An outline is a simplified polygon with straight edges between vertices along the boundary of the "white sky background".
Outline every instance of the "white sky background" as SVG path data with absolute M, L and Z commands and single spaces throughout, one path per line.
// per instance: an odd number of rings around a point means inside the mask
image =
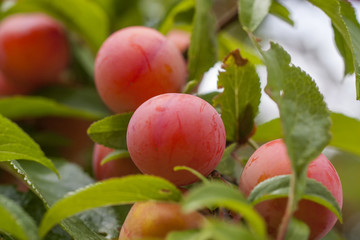
M 335 112 L 339 112 L 352 117 L 360 119 L 360 101 L 356 101 L 355 84 L 355 79 L 354 75 L 344 78 L 344 63 L 335 46 L 330 19 L 323 12 L 306 1 L 292 0 L 280 1 L 288 8 L 295 23 L 294 28 L 276 17 L 268 16 L 258 30 L 257 35 L 262 38 L 265 43 L 271 40 L 277 42 L 285 48 L 291 55 L 293 64 L 300 67 L 310 75 L 315 81 L 324 97 L 329 109 Z M 264 93 L 260 105 L 260 112 L 257 118 L 257 122 L 262 122 L 267 121 L 278 116 L 278 111 L 276 106 L 270 98 Z M 206 82 L 198 89 L 202 92 L 205 92 L 216 89 L 217 73 L 218 69 L 215 68 L 210 71 L 206 77 Z M 266 83 L 264 68 L 260 67 L 259 72 L 262 82 L 262 89 Z M 360 12 L 360 2 L 353 2 L 353 5 L 356 9 L 359 17 Z

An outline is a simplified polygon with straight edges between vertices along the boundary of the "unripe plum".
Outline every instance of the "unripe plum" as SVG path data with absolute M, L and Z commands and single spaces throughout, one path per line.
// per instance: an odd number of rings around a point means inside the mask
M 187 76 L 187 71 L 185 61 L 180 52 L 173 43 L 160 33 L 154 29 L 141 26 L 132 26 L 120 30 L 112 34 L 102 45 L 97 55 L 95 63 L 95 80 L 97 89 L 101 97 L 105 103 L 113 112 L 118 113 L 133 111 L 145 101 L 152 97 L 163 93 L 174 92 L 179 92 L 185 84 Z
M 92 162 L 93 166 L 94 175 L 97 180 L 103 180 L 109 178 L 116 177 L 120 177 L 132 174 L 136 174 L 141 173 L 139 169 L 135 166 L 131 158 L 126 158 L 116 159 L 101 165 L 101 161 L 109 154 L 115 150 L 96 143 L 94 147 Z
M 178 186 L 190 184 L 198 180 L 194 175 L 186 171 L 173 171 L 174 166 L 183 165 L 193 168 L 205 176 L 213 171 L 221 159 L 226 143 L 226 137 L 224 125 L 220 116 L 212 106 L 201 98 L 189 94 L 171 93 L 156 96 L 143 103 L 134 113 L 129 122 L 127 133 L 127 144 L 130 155 L 135 164 L 143 173 L 156 175 L 165 178 L 169 180 Z
M 1 22 L 0 27 L 0 68 L 8 79 L 22 85 L 31 86 L 41 86 L 58 80 L 58 75 L 68 66 L 70 52 L 66 34 L 62 25 L 50 17 L 42 13 L 28 13 L 24 14 L 15 14 L 8 17 Z
M 206 218 L 197 212 L 185 214 L 181 211 L 181 205 L 177 203 L 148 201 L 146 202 L 138 202 L 133 205 L 129 212 L 121 229 L 120 233 L 119 240 L 138 239 L 163 239 L 172 231 L 179 231 L 199 228 L 204 222 Z
M 281 138 L 269 142 L 263 145 L 255 151 L 246 164 L 239 182 L 239 188 L 247 197 L 255 186 L 266 179 L 280 175 L 291 174 L 291 165 L 287 152 L 286 146 Z M 337 221 L 336 215 L 323 206 L 311 201 L 302 199 L 299 203 L 298 210 L 293 215 L 307 224 L 310 228 L 310 239 L 320 239 L 330 231 Z M 323 184 L 332 194 L 337 201 L 340 207 L 342 207 L 343 197 L 341 183 L 338 175 L 335 169 L 329 160 L 321 153 L 318 157 L 309 164 L 307 172 L 307 177 L 315 180 Z M 262 202 L 256 205 L 256 209 L 264 218 L 267 224 L 269 235 L 276 236 L 280 224 L 287 204 L 287 198 L 280 198 Z

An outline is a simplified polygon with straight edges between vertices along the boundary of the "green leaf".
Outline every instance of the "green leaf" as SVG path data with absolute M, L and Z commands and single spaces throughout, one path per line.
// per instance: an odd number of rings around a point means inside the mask
M 331 19 L 334 30 L 335 29 L 334 33 L 335 39 L 336 44 L 344 60 L 346 73 L 351 73 L 355 70 L 356 82 L 356 89 L 357 99 L 360 99 L 360 31 L 360 24 L 358 23 L 355 11 L 350 2 L 345 1 L 341 0 L 331 0 L 327 1 L 315 0 L 309 0 L 311 3 L 321 9 Z M 352 56 L 348 55 L 351 54 Z
M 46 157 L 40 148 L 40 146 L 36 143 L 20 128 L 16 124 L 12 122 L 8 119 L 0 115 L 0 127 L 1 131 L 0 138 L 0 161 L 9 161 L 18 159 L 29 160 L 34 161 L 41 164 L 45 166 L 57 174 L 59 174 L 57 170 L 51 160 Z
M 130 158 L 130 155 L 128 151 L 126 150 L 114 150 L 106 156 L 103 159 L 100 163 L 100 165 L 102 165 L 108 162 L 120 159 L 126 158 Z
M 14 96 L 0 99 L 0 114 L 8 118 L 13 119 L 34 118 L 48 116 L 55 116 L 70 117 L 83 118 L 92 120 L 94 119 L 98 119 L 104 116 L 103 113 L 100 113 L 92 111 L 88 111 L 80 108 L 70 107 L 59 103 L 51 99 L 43 97 L 35 96 Z
M 195 14 L 193 22 L 193 28 L 191 36 L 191 40 L 188 53 L 188 64 L 189 80 L 196 80 L 199 82 L 201 79 L 203 74 L 211 68 L 215 64 L 217 60 L 215 22 L 215 18 L 212 12 L 212 1 L 206 0 L 196 0 L 195 10 Z
M 224 88 L 224 91 L 214 98 L 214 106 L 221 106 L 221 117 L 225 125 L 227 140 L 230 141 L 235 141 L 239 143 L 246 142 L 247 137 L 253 128 L 254 124 L 254 119 L 257 114 L 261 96 L 260 81 L 255 68 L 251 63 L 241 57 L 239 50 L 235 50 L 228 55 L 225 59 L 223 65 L 225 72 L 219 72 L 218 88 Z
M 88 134 L 93 141 L 105 146 L 112 148 L 119 149 L 127 149 L 126 139 L 127 127 L 133 113 L 122 113 L 124 114 L 119 114 L 107 117 L 92 124 L 88 130 Z
M 193 211 L 201 209 L 204 207 L 212 208 L 215 207 L 224 207 L 228 209 L 232 210 L 240 214 L 246 221 L 249 225 L 252 230 L 260 239 L 264 239 L 266 235 L 265 225 L 263 220 L 253 208 L 247 202 L 245 198 L 238 189 L 229 186 L 222 183 L 216 182 L 205 184 L 195 188 L 191 189 L 185 197 L 183 203 L 183 208 L 187 211 Z
M 237 38 L 224 31 L 221 32 L 217 34 L 219 46 L 219 53 L 220 51 L 219 58 L 220 56 L 223 60 L 229 53 L 235 49 L 240 49 L 241 51 L 241 55 L 245 58 L 249 60 L 252 64 L 259 65 L 263 64 L 261 59 L 255 49 L 247 44 L 244 43 Z
M 4 13 L 6 15 L 22 12 L 45 12 L 53 16 L 62 22 L 70 29 L 74 30 L 86 40 L 95 51 L 98 49 L 110 33 L 109 24 L 109 20 L 102 8 L 92 1 L 84 0 L 76 0 L 78 1 L 68 0 L 55 1 L 51 0 L 29 0 L 27 1 L 20 1 L 18 2 Z
M 275 16 L 283 20 L 292 26 L 294 26 L 294 21 L 291 19 L 289 10 L 284 6 L 277 1 L 278 0 L 273 0 L 269 10 L 269 14 L 270 13 Z
M 43 203 L 40 198 L 37 197 L 32 191 L 20 192 L 16 189 L 16 186 L 8 186 L 10 185 L 4 186 L 0 186 L 0 194 L 12 200 L 18 204 L 28 215 L 32 217 L 37 224 L 39 223 L 43 216 L 46 210 Z M 72 238 L 63 230 L 58 225 L 55 229 L 54 227 L 51 232 L 47 235 L 46 240 L 72 240 Z M 36 235 L 38 235 L 38 230 L 36 227 Z
M 211 221 L 208 221 L 204 228 L 203 230 L 202 228 L 203 235 L 207 234 L 206 235 L 211 237 L 211 239 L 218 240 L 232 240 L 236 239 L 251 240 L 260 239 L 257 237 L 246 228 L 243 225 L 231 223 L 228 223 L 224 221 L 214 220 Z
M 283 198 L 288 196 L 289 192 L 290 175 L 281 175 L 274 177 L 270 178 L 263 181 L 257 185 L 255 187 L 251 192 L 248 198 L 248 201 L 255 205 L 263 201 L 278 198 Z M 306 189 L 301 198 L 312 201 L 324 206 L 334 213 L 338 218 L 341 223 L 342 221 L 341 210 L 336 200 L 331 193 L 324 185 L 314 179 L 306 178 Z
M 331 112 L 330 116 L 332 124 L 330 131 L 332 135 L 332 138 L 329 145 L 337 148 L 344 151 L 360 156 L 360 151 L 359 147 L 360 141 L 360 136 L 357 134 L 353 134 L 356 132 L 360 132 L 360 121 L 357 119 L 349 117 L 339 113 Z M 266 142 L 275 139 L 283 137 L 281 127 L 280 119 L 274 119 L 270 121 L 258 126 L 257 131 L 253 137 L 254 140 L 261 142 Z
M 186 230 L 184 231 L 173 231 L 169 233 L 166 237 L 166 240 L 202 240 L 204 239 L 200 237 L 199 230 Z
M 196 170 L 186 166 L 175 166 L 173 170 L 176 171 L 183 171 L 183 170 L 187 171 L 191 173 L 200 179 L 203 183 L 207 183 L 209 182 L 207 178 L 197 171 Z
M 310 231 L 309 227 L 303 222 L 294 218 L 292 218 L 288 227 L 287 234 L 286 232 L 285 240 L 298 240 L 309 239 Z
M 166 35 L 172 27 L 173 26 L 175 17 L 180 13 L 183 12 L 187 11 L 195 7 L 195 0 L 185 0 L 181 1 L 177 4 L 170 10 L 165 18 L 162 22 L 159 28 L 159 30 L 162 34 Z
M 95 208 L 106 206 L 132 203 L 136 201 L 143 201 L 152 199 L 157 200 L 170 200 L 177 201 L 181 199 L 181 192 L 172 184 L 166 180 L 158 177 L 145 175 L 134 175 L 121 178 L 115 178 L 96 183 L 68 194 L 52 206 L 45 215 L 39 228 L 40 236 L 44 236 L 54 225 L 60 222 L 64 219 L 80 212 Z
M 232 153 L 233 153 L 237 146 L 236 142 L 226 147 L 220 162 L 219 163 L 216 168 L 220 173 L 225 175 L 228 176 L 232 176 L 234 175 L 235 167 L 235 161 L 233 157 L 232 158 Z
M 52 175 L 43 167 L 28 161 L 12 161 L 11 166 L 22 176 L 33 191 L 43 202 L 47 208 L 63 197 L 67 193 L 88 185 L 93 183 L 93 179 L 83 172 L 83 171 L 78 165 L 64 161 L 54 160 L 55 165 L 59 171 L 61 178 L 59 181 L 52 173 Z M 108 207 L 106 208 L 101 208 L 82 213 L 79 215 L 68 218 L 60 224 L 65 231 L 75 239 L 82 239 L 82 238 L 98 240 L 104 240 L 100 233 L 108 238 L 115 238 L 118 234 L 117 230 L 120 226 L 117 219 L 119 216 L 116 215 L 113 208 Z
M 20 240 L 36 240 L 40 239 L 38 233 L 36 224 L 32 218 L 19 206 L 12 200 L 9 199 L 2 195 L 0 195 L 0 231 L 15 237 Z
M 330 130 L 331 123 L 328 110 L 323 98 L 317 86 L 310 76 L 305 73 L 301 69 L 290 64 L 290 56 L 285 50 L 275 43 L 271 43 L 271 47 L 267 52 L 262 52 L 268 72 L 268 82 L 265 90 L 270 97 L 277 103 L 279 109 L 281 122 L 284 135 L 284 139 L 291 162 L 292 168 L 298 176 L 305 172 L 308 164 L 319 155 L 331 139 Z
M 239 19 L 241 23 L 244 30 L 250 32 L 251 32 L 255 31 L 267 15 L 269 11 L 271 4 L 272 0 L 238 0 L 239 14 Z

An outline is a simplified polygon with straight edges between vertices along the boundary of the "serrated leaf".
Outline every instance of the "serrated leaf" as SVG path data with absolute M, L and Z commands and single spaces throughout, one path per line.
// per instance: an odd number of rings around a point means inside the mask
M 253 208 L 249 205 L 244 197 L 238 189 L 229 186 L 222 183 L 216 182 L 205 184 L 199 187 L 191 189 L 185 197 L 183 203 L 183 208 L 187 211 L 193 211 L 201 209 L 204 207 L 224 207 L 228 209 L 232 210 L 242 215 L 252 230 L 260 239 L 264 239 L 266 234 L 265 225 L 263 220 Z
M 273 0 L 269 10 L 269 14 L 270 13 L 275 16 L 276 16 L 292 26 L 294 26 L 294 21 L 291 19 L 289 10 L 283 5 L 278 2 L 277 0 Z
M 260 81 L 255 68 L 251 63 L 241 57 L 239 50 L 235 50 L 228 55 L 225 59 L 223 65 L 225 72 L 219 72 L 218 88 L 224 88 L 224 91 L 214 98 L 214 106 L 221 106 L 221 117 L 224 123 L 226 131 L 226 137 L 228 141 L 235 141 L 239 143 L 242 143 L 247 140 L 247 137 L 253 128 L 254 124 L 254 119 L 257 114 L 261 96 Z
M 182 0 L 184 1 L 179 1 L 169 12 L 165 18 L 162 22 L 159 28 L 159 30 L 162 34 L 166 35 L 168 32 L 172 27 L 173 26 L 175 17 L 180 13 L 183 12 L 187 11 L 195 7 L 195 0 Z
M 80 108 L 75 108 L 66 106 L 48 98 L 36 96 L 14 96 L 0 99 L 0 114 L 8 118 L 18 120 L 16 119 L 29 118 L 35 118 L 47 116 L 53 116 L 72 117 L 90 119 L 92 120 L 102 118 L 103 114 L 85 110 Z
M 50 206 L 69 192 L 78 189 L 87 185 L 93 183 L 93 179 L 83 172 L 81 168 L 75 164 L 64 161 L 54 160 L 55 165 L 59 171 L 61 178 L 60 180 L 53 175 L 49 174 L 44 167 L 40 166 L 40 167 L 28 161 L 12 161 L 11 164 L 14 170 L 24 178 L 29 186 L 33 191 L 43 202 L 46 207 Z M 112 208 L 101 208 L 85 212 L 77 216 L 70 217 L 61 223 L 62 228 L 74 239 L 79 239 L 83 238 L 97 240 L 104 240 L 105 238 L 97 234 L 101 233 L 108 238 L 115 238 L 118 233 L 119 224 L 117 218 L 117 216 Z
M 353 134 L 356 132 L 360 132 L 360 121 L 357 119 L 349 117 L 339 113 L 331 112 L 330 116 L 332 124 L 330 131 L 332 135 L 332 138 L 329 145 L 337 148 L 343 151 L 349 152 L 360 156 L 360 150 L 358 146 L 360 145 L 360 136 L 357 134 Z M 283 137 L 282 132 L 280 119 L 277 118 L 258 126 L 257 130 L 253 138 L 255 140 L 261 142 L 266 142 L 275 139 Z
M 26 1 L 20 1 L 6 11 L 4 15 L 14 14 L 20 12 L 45 12 L 52 15 L 65 24 L 68 28 L 73 30 L 80 34 L 91 46 L 96 51 L 107 37 L 110 33 L 109 24 L 109 20 L 106 14 L 101 7 L 100 7 L 94 2 L 86 0 L 76 0 L 78 1 L 68 0 L 55 1 L 51 0 L 30 0 Z
M 8 161 L 20 159 L 34 161 L 43 165 L 57 174 L 59 174 L 57 170 L 51 160 L 46 157 L 42 151 L 39 145 L 32 140 L 25 132 L 14 123 L 8 119 L 0 115 L 0 130 L 1 128 L 0 137 L 0 161 Z
M 40 236 L 44 236 L 54 225 L 61 222 L 62 220 L 75 214 L 81 212 L 94 208 L 106 206 L 132 203 L 137 201 L 154 200 L 168 200 L 177 201 L 181 199 L 181 192 L 171 183 L 164 179 L 158 177 L 145 175 L 134 175 L 121 178 L 115 178 L 96 183 L 68 194 L 53 205 L 46 213 L 39 227 Z
M 238 0 L 239 15 L 239 19 L 245 31 L 249 31 L 252 32 L 256 30 L 256 29 L 261 23 L 267 15 L 269 11 L 271 4 L 272 0 Z
M 328 110 L 323 98 L 317 86 L 310 76 L 305 73 L 301 69 L 290 64 L 290 56 L 285 50 L 275 43 L 271 43 L 271 47 L 267 52 L 262 52 L 268 73 L 268 82 L 265 90 L 270 97 L 277 103 L 279 109 L 281 122 L 284 135 L 284 141 L 287 147 L 287 151 L 291 161 L 292 167 L 298 176 L 305 172 L 308 164 L 319 155 L 331 139 L 330 132 L 330 128 L 331 124 Z
M 265 180 L 260 183 L 253 189 L 248 197 L 248 201 L 255 205 L 263 201 L 272 199 L 279 198 L 287 197 L 289 193 L 290 175 L 282 175 L 274 177 Z M 325 186 L 319 182 L 313 179 L 307 178 L 306 181 L 306 189 L 301 198 L 312 201 L 324 206 L 334 213 L 338 218 L 341 223 L 342 221 L 341 210 L 336 200 L 329 190 Z
M 300 240 L 309 239 L 310 231 L 309 227 L 303 222 L 294 218 L 292 218 L 288 227 L 287 234 L 286 232 L 285 240 Z
M 339 50 L 342 55 L 344 60 L 347 73 L 353 73 L 350 71 L 355 71 L 356 83 L 356 97 L 359 101 L 360 97 L 360 30 L 360 25 L 357 19 L 355 11 L 350 2 L 345 1 L 341 0 L 331 0 L 327 1 L 315 0 L 310 0 L 308 1 L 319 8 L 328 15 L 332 22 L 333 26 L 337 31 L 335 31 L 335 41 Z M 353 56 L 348 56 L 350 52 Z
M 212 1 L 206 0 L 196 0 L 195 9 L 195 14 L 193 22 L 193 28 L 191 36 L 191 40 L 188 53 L 188 64 L 189 80 L 195 80 L 199 82 L 201 79 L 203 74 L 211 68 L 215 64 L 217 60 L 215 24 L 215 18 L 212 12 Z
M 0 194 L 0 232 L 5 232 L 5 233 L 15 237 L 20 240 L 36 240 L 40 239 L 38 233 L 36 224 L 32 218 L 19 206 L 12 200 Z
M 105 146 L 112 148 L 119 149 L 127 149 L 126 138 L 127 127 L 133 113 L 122 113 L 124 114 L 119 114 L 107 117 L 92 124 L 88 130 L 88 134 L 93 141 Z

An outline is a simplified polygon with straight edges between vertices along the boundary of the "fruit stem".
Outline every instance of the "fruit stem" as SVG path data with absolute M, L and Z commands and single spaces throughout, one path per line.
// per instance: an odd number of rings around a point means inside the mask
M 248 141 L 247 141 L 250 146 L 255 150 L 256 150 L 260 147 L 259 146 L 253 139 L 249 138 Z
M 287 229 L 295 209 L 294 206 L 296 204 L 295 197 L 296 179 L 297 179 L 295 174 L 293 173 L 290 178 L 290 186 L 288 199 L 286 209 L 279 228 L 276 240 L 284 240 L 286 236 Z

